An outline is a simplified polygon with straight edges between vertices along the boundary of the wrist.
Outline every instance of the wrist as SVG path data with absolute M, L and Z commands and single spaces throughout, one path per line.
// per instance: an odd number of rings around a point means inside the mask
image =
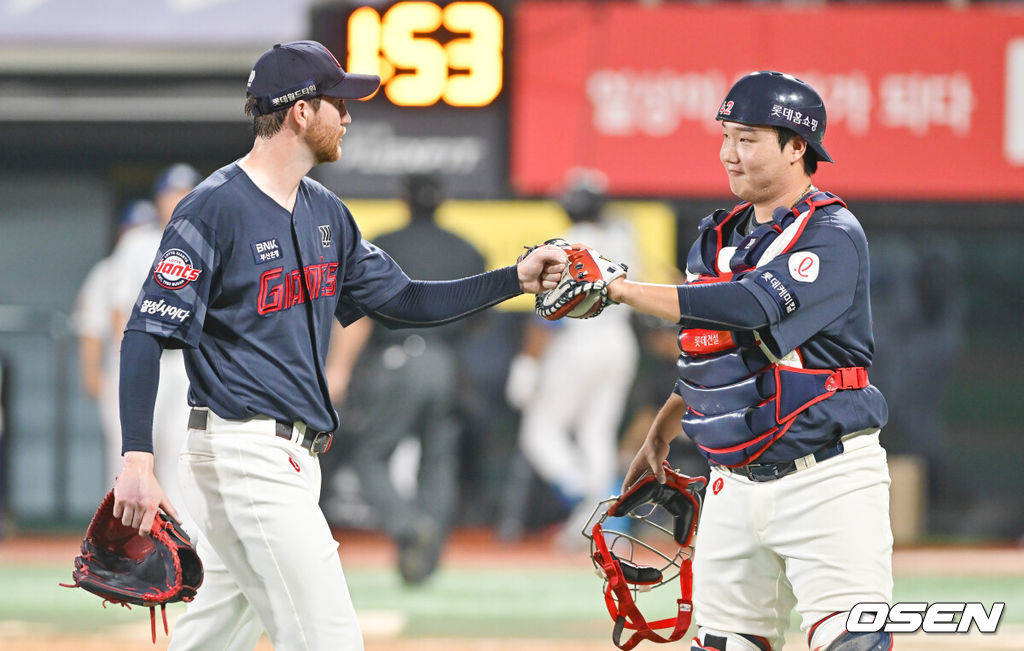
M 626 297 L 628 290 L 629 281 L 623 278 L 612 281 L 607 287 L 608 299 L 616 303 L 628 303 Z
M 154 465 L 154 455 L 150 452 L 135 450 L 131 450 L 123 452 L 123 468 L 152 469 Z

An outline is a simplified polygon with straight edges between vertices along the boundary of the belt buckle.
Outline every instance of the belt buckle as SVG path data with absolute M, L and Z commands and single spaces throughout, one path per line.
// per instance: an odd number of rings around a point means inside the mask
M 795 469 L 792 464 L 755 464 L 742 467 L 743 472 L 748 479 L 755 482 L 766 482 L 776 480 L 789 474 Z
M 327 452 L 331 446 L 333 437 L 330 432 L 316 432 L 311 441 L 309 447 L 310 453 L 314 456 Z

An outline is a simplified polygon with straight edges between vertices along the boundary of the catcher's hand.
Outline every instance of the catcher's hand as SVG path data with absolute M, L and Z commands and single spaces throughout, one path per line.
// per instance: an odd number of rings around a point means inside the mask
M 132 604 L 151 607 L 152 640 L 156 640 L 155 606 L 161 605 L 165 632 L 167 628 L 166 614 L 163 609 L 167 603 L 192 600 L 203 580 L 203 566 L 188 536 L 176 523 L 161 512 L 157 513 L 149 536 L 140 536 L 136 529 L 125 525 L 113 515 L 114 491 L 109 491 L 92 519 L 81 547 L 81 554 L 74 559 L 73 582 L 65 587 L 80 587 L 110 602 L 128 606 Z
M 567 316 L 571 318 L 590 318 L 598 315 L 612 302 L 608 295 L 607 285 L 614 280 L 625 276 L 628 269 L 625 264 L 614 262 L 593 250 L 579 244 L 573 245 L 560 238 L 545 243 L 563 248 L 568 256 L 568 262 L 556 287 L 537 296 L 535 303 L 535 311 L 547 320 L 556 320 Z

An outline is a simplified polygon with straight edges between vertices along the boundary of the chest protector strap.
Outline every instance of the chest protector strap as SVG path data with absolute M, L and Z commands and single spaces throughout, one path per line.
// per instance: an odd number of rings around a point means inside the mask
M 683 329 L 678 337 L 682 354 L 677 364 L 679 378 L 674 391 L 687 402 L 688 410 L 683 419 L 683 429 L 707 458 L 720 465 L 737 466 L 752 462 L 787 432 L 799 414 L 814 404 L 828 398 L 838 390 L 862 389 L 868 386 L 867 371 L 862 367 L 832 369 L 807 369 L 781 364 L 757 346 L 744 346 L 733 333 L 698 329 Z M 779 208 L 769 223 L 759 226 L 736 247 L 725 247 L 728 229 L 750 204 L 737 205 L 731 212 L 719 211 L 705 219 L 701 225 L 701 233 L 688 254 L 687 270 L 696 282 L 723 282 L 763 264 L 793 248 L 815 208 L 836 203 L 846 206 L 838 197 L 826 192 L 814 192 L 791 209 Z

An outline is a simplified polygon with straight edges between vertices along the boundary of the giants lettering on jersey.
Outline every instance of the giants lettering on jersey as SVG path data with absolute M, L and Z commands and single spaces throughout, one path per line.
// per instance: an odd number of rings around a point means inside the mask
M 285 273 L 283 266 L 263 272 L 260 277 L 257 311 L 261 315 L 287 309 L 303 303 L 306 299 L 306 292 L 303 287 L 302 278 L 303 274 L 298 269 Z M 336 278 L 338 263 L 323 263 L 308 266 L 304 268 L 305 284 L 312 299 L 335 295 L 337 287 Z
M 175 248 L 169 250 L 162 255 L 160 260 L 156 263 L 153 276 L 155 281 L 162 287 L 167 289 L 178 290 L 184 287 L 190 282 L 197 280 L 202 271 L 192 266 L 192 262 L 188 254 L 180 249 Z

